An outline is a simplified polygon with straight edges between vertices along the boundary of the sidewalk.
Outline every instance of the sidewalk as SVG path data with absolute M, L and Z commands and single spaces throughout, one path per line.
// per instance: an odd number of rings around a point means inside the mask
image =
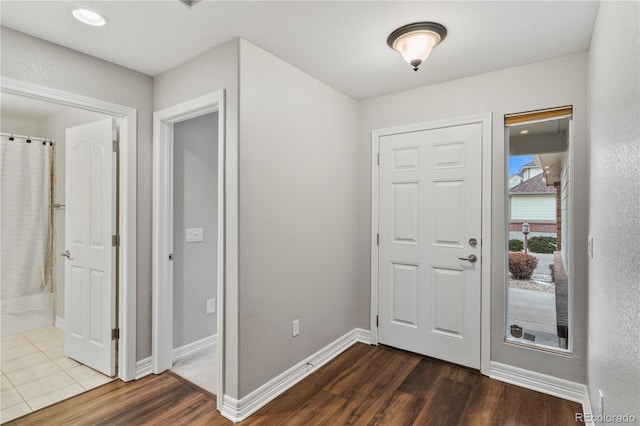
M 535 343 L 554 347 L 558 346 L 556 323 L 556 309 L 555 294 L 515 288 L 509 288 L 509 311 L 508 325 L 516 324 L 523 327 L 525 333 L 536 335 Z

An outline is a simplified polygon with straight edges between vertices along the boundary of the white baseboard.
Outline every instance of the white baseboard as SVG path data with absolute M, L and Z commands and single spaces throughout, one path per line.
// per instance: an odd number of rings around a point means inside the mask
M 209 347 L 217 345 L 217 334 L 183 346 L 172 351 L 172 358 L 174 362 L 198 351 Z M 135 381 L 152 373 L 152 358 L 150 357 L 136 362 L 136 366 Z
M 306 359 L 300 362 L 240 400 L 224 395 L 221 414 L 233 422 L 240 422 L 305 378 L 357 342 L 370 344 L 370 331 L 356 328 L 328 345 Z
M 583 409 L 583 413 L 592 414 L 588 390 L 586 385 L 535 372 L 504 364 L 492 361 L 489 376 L 494 379 L 515 385 L 582 404 Z
M 589 387 L 585 386 L 585 390 L 584 399 L 582 402 L 583 409 L 583 413 L 587 414 L 593 414 L 592 408 L 590 402 L 590 398 L 588 388 Z M 589 417 L 585 423 L 588 426 L 595 426 L 595 423 L 592 417 Z
M 152 373 L 152 357 L 148 357 L 144 359 L 136 362 L 136 366 L 135 379 L 136 380 L 140 379 Z
M 64 331 L 65 325 L 65 320 L 62 318 L 56 315 L 55 322 L 54 326 L 60 330 Z
M 215 347 L 217 344 L 217 334 L 213 335 L 183 346 L 178 348 L 173 349 L 172 354 L 172 361 L 174 362 L 199 351 L 211 347 Z

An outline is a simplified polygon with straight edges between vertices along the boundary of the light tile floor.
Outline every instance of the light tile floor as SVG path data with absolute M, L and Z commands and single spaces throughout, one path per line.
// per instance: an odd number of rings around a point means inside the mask
M 189 381 L 216 395 L 217 375 L 217 362 L 216 347 L 212 346 L 180 359 L 174 362 L 171 371 Z
M 0 422 L 3 423 L 107 383 L 113 379 L 104 375 L 69 358 L 64 355 L 64 333 L 55 327 L 47 327 L 3 337 L 1 343 L 0 368 L 1 372 L 0 409 Z

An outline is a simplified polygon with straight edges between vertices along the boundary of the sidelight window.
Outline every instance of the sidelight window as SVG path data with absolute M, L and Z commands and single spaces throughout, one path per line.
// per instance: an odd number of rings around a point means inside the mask
M 508 162 L 506 170 L 505 200 L 507 208 L 506 235 L 506 275 L 505 279 L 506 303 L 506 319 L 505 342 L 554 351 L 567 352 L 571 351 L 571 237 L 571 152 L 572 106 L 505 116 L 505 136 Z

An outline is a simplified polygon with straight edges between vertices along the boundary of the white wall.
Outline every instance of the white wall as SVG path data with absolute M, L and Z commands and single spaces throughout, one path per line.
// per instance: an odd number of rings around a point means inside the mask
M 504 344 L 504 326 L 505 229 L 505 167 L 504 114 L 513 113 L 573 104 L 575 128 L 576 205 L 587 205 L 586 165 L 587 93 L 587 53 L 573 55 L 480 75 L 363 101 L 360 110 L 360 135 L 359 206 L 358 221 L 359 291 L 358 326 L 369 329 L 370 307 L 370 222 L 371 190 L 370 180 L 371 130 L 376 129 L 486 112 L 493 112 L 492 203 L 492 259 L 484 265 L 491 268 L 492 281 L 491 338 L 491 360 L 583 383 L 585 379 L 586 317 L 586 215 L 577 215 L 574 225 L 578 230 L 575 234 L 576 259 L 574 278 L 574 356 L 569 358 Z
M 65 132 L 67 128 L 107 118 L 106 115 L 73 108 L 68 108 L 51 115 L 37 122 L 37 133 L 42 137 L 55 139 L 55 170 L 54 203 L 65 204 Z M 64 319 L 64 280 L 65 258 L 58 255 L 66 250 L 65 243 L 65 209 L 54 209 L 54 228 L 55 232 L 54 251 L 55 279 L 54 283 L 55 301 L 55 316 Z
M 28 121 L 17 119 L 12 118 L 7 116 L 3 114 L 0 119 L 0 123 L 1 127 L 0 131 L 7 133 L 12 133 L 27 136 L 39 137 L 37 134 L 36 121 Z
M 237 398 L 238 390 L 238 273 L 238 158 L 238 38 L 216 47 L 198 56 L 159 75 L 154 78 L 155 95 L 154 100 L 154 111 L 161 110 L 218 90 L 224 89 L 225 93 L 225 220 L 225 326 L 224 335 L 225 362 L 224 394 Z
M 218 217 L 217 200 L 218 170 L 218 113 L 210 113 L 174 124 L 173 165 L 174 190 L 173 197 L 173 224 L 174 228 L 173 251 L 173 348 L 179 348 L 217 333 L 216 314 L 206 314 L 206 300 L 217 297 L 217 231 Z M 186 228 L 203 228 L 203 241 L 186 243 Z
M 556 222 L 556 199 L 555 194 L 545 195 L 520 195 L 510 194 L 511 206 L 511 221 L 541 221 Z
M 589 262 L 589 320 L 588 381 L 592 408 L 598 412 L 598 389 L 605 394 L 605 414 L 631 414 L 640 419 L 640 239 L 637 231 L 640 227 L 640 189 L 638 175 L 640 155 L 640 15 L 638 2 L 601 2 L 593 34 L 589 62 L 590 130 L 590 171 L 589 232 L 594 241 L 593 257 Z
M 138 141 L 137 212 L 138 216 L 137 229 L 137 334 L 136 358 L 140 360 L 150 356 L 151 350 L 151 171 L 151 148 L 153 81 L 151 77 L 111 63 L 2 27 L 0 31 L 1 43 L 1 76 L 7 77 L 127 106 L 137 109 L 138 115 L 137 137 Z
M 523 181 L 525 181 L 531 179 L 531 178 L 541 174 L 542 173 L 542 169 L 537 167 L 533 168 L 526 168 L 523 173 Z
M 240 397 L 244 396 L 356 327 L 357 300 L 366 296 L 357 290 L 357 211 L 358 183 L 357 178 L 358 148 L 357 143 L 358 103 L 247 41 L 240 40 L 240 296 Z M 300 319 L 300 335 L 292 338 L 292 322 Z

